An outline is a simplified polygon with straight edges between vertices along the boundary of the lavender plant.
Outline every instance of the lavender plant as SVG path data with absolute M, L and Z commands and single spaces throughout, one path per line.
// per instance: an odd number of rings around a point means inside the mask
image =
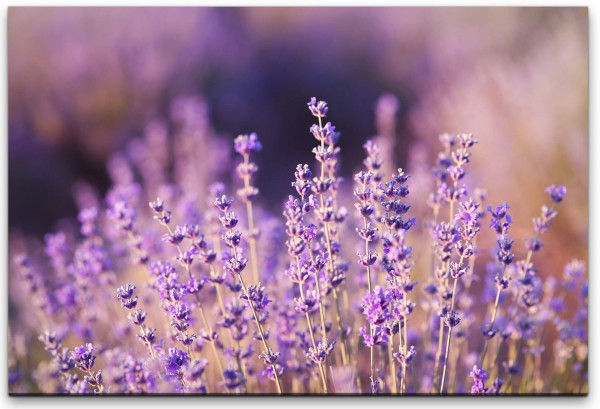
M 192 154 L 202 143 L 219 151 L 220 140 L 211 133 L 200 100 L 186 97 L 175 102 L 173 127 L 153 121 L 144 134 L 109 162 L 112 185 L 103 201 L 88 190 L 78 189 L 78 225 L 45 235 L 43 246 L 33 240 L 15 242 L 11 267 L 9 393 L 96 394 L 474 394 L 587 393 L 587 351 L 588 288 L 584 261 L 573 259 L 561 269 L 544 271 L 536 266 L 543 249 L 542 237 L 558 218 L 557 206 L 566 200 L 566 187 L 551 185 L 546 191 L 550 201 L 533 220 L 533 237 L 521 241 L 516 209 L 505 203 L 484 209 L 485 194 L 471 185 L 478 172 L 466 170 L 477 142 L 471 134 L 441 135 L 442 148 L 429 181 L 434 190 L 427 199 L 413 192 L 408 172 L 390 162 L 394 156 L 384 149 L 393 131 L 384 123 L 385 134 L 364 144 L 366 158 L 355 172 L 353 187 L 340 177 L 340 134 L 330 122 L 322 124 L 329 113 L 328 103 L 311 98 L 307 107 L 317 122 L 309 130 L 319 144 L 313 149 L 316 165 L 297 164 L 281 218 L 262 208 L 253 178 L 259 169 L 251 157 L 263 147 L 255 133 L 239 135 L 232 146 L 242 159 L 235 169 L 242 182 L 236 203 L 227 193 L 226 176 L 215 163 L 196 163 Z M 246 209 L 239 219 L 238 202 Z M 355 214 L 345 210 L 354 201 Z M 350 252 L 357 252 L 357 259 L 346 258 Z M 387 111 L 398 109 L 393 100 Z

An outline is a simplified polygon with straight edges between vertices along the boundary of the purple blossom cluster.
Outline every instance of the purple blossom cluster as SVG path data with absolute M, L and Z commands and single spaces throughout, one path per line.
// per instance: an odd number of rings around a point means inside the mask
M 331 113 L 327 102 L 311 98 L 306 106 L 316 121 L 308 130 L 316 142 L 313 164 L 297 163 L 281 216 L 263 209 L 254 179 L 259 169 L 253 157 L 263 150 L 257 133 L 241 134 L 232 141 L 238 164 L 226 162 L 226 167 L 196 163 L 193 150 L 205 143 L 221 158 L 228 158 L 206 124 L 205 109 L 197 99 L 183 98 L 173 105 L 173 127 L 154 121 L 143 136 L 112 158 L 108 168 L 113 182 L 104 199 L 85 190 L 79 190 L 77 226 L 47 234 L 38 249 L 31 243 L 12 258 L 11 279 L 19 281 L 25 307 L 16 311 L 9 330 L 9 391 L 60 394 L 472 394 L 587 393 L 587 356 L 588 288 L 585 262 L 575 258 L 555 271 L 543 270 L 544 235 L 559 219 L 558 209 L 567 201 L 567 187 L 552 185 L 546 189 L 548 198 L 525 238 L 509 203 L 489 205 L 484 190 L 472 187 L 470 164 L 478 142 L 471 134 L 441 135 L 442 148 L 432 169 L 433 191 L 425 198 L 413 192 L 410 175 L 393 163 L 376 138 L 364 144 L 365 159 L 349 184 L 340 175 L 340 133 L 328 119 Z M 238 175 L 227 186 L 227 172 Z M 46 358 L 31 364 L 38 351 Z M 425 202 L 432 211 L 419 210 Z

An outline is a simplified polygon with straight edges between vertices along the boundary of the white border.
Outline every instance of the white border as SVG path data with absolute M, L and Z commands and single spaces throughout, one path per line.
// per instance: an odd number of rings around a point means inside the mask
M 327 405 L 347 405 L 361 407 L 413 407 L 417 405 L 427 407 L 502 407 L 508 405 L 515 407 L 524 407 L 528 405 L 546 405 L 552 407 L 562 407 L 566 405 L 577 407 L 599 407 L 598 380 L 597 326 L 598 306 L 593 295 L 590 299 L 590 330 L 589 334 L 590 356 L 589 383 L 590 395 L 586 398 L 552 397 L 471 399 L 454 397 L 448 398 L 380 398 L 376 399 L 338 397 L 330 399 L 307 397 L 287 398 L 283 400 L 272 398 L 183 398 L 175 400 L 171 397 L 132 398 L 118 397 L 95 399 L 91 398 L 8 397 L 6 376 L 7 372 L 7 313 L 0 315 L 0 328 L 4 329 L 0 341 L 0 405 L 5 408 L 51 406 L 66 407 L 88 406 L 92 407 L 138 405 L 162 407 L 166 404 L 174 404 L 177 408 L 207 406 L 278 407 L 282 405 L 300 407 L 319 407 Z M 59 2 L 38 0 L 34 1 L 1 1 L 7 6 L 201 6 L 410 6 L 589 6 L 590 51 L 590 98 L 589 125 L 590 171 L 589 188 L 590 250 L 598 249 L 598 214 L 591 211 L 600 205 L 598 198 L 600 191 L 597 184 L 599 167 L 594 160 L 599 158 L 598 143 L 593 136 L 596 129 L 595 120 L 600 114 L 593 97 L 598 95 L 598 83 L 591 75 L 598 66 L 598 44 L 597 31 L 594 26 L 594 8 L 591 2 L 572 2 L 540 1 L 486 3 L 481 1 L 464 0 L 458 4 L 452 1 L 439 1 L 433 2 L 379 1 L 364 2 L 335 0 L 326 2 L 315 0 L 281 2 L 233 1 L 228 0 L 214 1 L 178 1 L 174 4 L 168 1 L 132 1 L 106 0 L 102 2 L 63 1 Z M 0 236 L 0 253 L 3 266 L 7 265 L 8 204 L 7 115 L 7 8 L 3 13 L 0 48 L 1 59 L 0 70 L 2 80 L 0 84 L 0 120 L 4 136 L 3 142 L 0 146 L 0 214 L 3 232 Z M 597 256 L 594 251 L 590 251 L 589 270 L 591 294 L 600 294 L 596 277 L 598 271 Z M 3 309 L 7 307 L 6 274 L 2 283 Z

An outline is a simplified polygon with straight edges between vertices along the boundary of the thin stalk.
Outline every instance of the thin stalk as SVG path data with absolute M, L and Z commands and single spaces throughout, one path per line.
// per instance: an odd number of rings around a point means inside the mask
M 210 342 L 212 349 L 214 355 L 222 378 L 223 382 L 226 382 L 223 366 L 218 352 L 216 346 L 215 341 L 212 337 L 212 329 L 209 325 L 204 312 L 198 293 L 195 293 L 195 297 L 197 302 L 198 309 L 200 313 L 204 328 L 210 335 L 211 340 Z M 187 273 L 190 279 L 194 278 L 193 277 L 190 267 L 187 263 L 185 267 Z M 168 231 L 172 236 L 173 232 L 168 224 L 164 224 Z M 180 256 L 184 255 L 180 246 L 176 245 L 178 251 Z
M 498 309 L 499 299 L 501 291 L 501 287 L 498 287 L 498 289 L 495 300 L 491 323 L 490 328 L 490 330 L 493 330 L 493 325 L 494 325 Z M 483 369 L 484 367 L 487 349 L 490 338 L 486 337 L 486 341 L 485 341 L 483 350 L 480 358 L 481 366 Z
M 436 359 L 434 367 L 434 379 L 435 379 L 433 391 L 435 392 L 437 384 L 436 384 L 438 376 L 443 344 L 443 320 L 440 320 L 440 335 L 438 339 L 438 349 L 436 355 Z M 447 223 L 452 224 L 454 217 L 454 200 L 449 200 L 449 219 Z M 450 261 L 444 262 L 442 267 L 445 272 L 449 269 Z M 453 291 L 452 306 L 452 310 L 454 310 L 454 299 L 455 291 Z M 440 294 L 440 306 L 442 305 L 443 301 Z M 457 182 L 455 182 L 454 186 L 456 189 Z M 460 263 L 462 265 L 462 258 Z M 444 282 L 445 283 L 447 279 L 445 279 Z
M 398 351 L 399 353 L 403 353 L 404 349 L 403 345 L 404 345 L 402 333 L 402 329 L 400 328 L 399 327 L 398 336 L 399 343 L 398 347 Z M 400 388 L 400 392 L 401 394 L 405 393 L 406 382 L 405 377 L 405 371 L 403 371 L 403 374 L 401 379 Z M 405 363 L 405 362 L 402 363 L 404 369 Z
M 452 327 L 449 327 L 446 346 L 446 351 L 445 353 L 446 359 L 444 363 L 443 371 L 441 381 L 440 392 L 439 390 L 440 395 L 443 393 L 445 377 L 446 373 L 447 365 L 447 357 L 448 357 L 451 338 L 452 331 Z
M 156 357 L 153 349 L 152 344 L 151 345 L 148 341 L 146 344 L 149 350 L 151 357 L 152 358 L 154 359 Z M 147 328 L 144 322 L 143 321 L 140 325 L 141 328 L 144 334 L 146 334 Z
M 321 326 L 321 333 L 323 342 L 327 342 L 326 324 L 325 315 L 325 307 L 322 298 L 322 293 L 320 288 L 320 284 L 319 280 L 318 271 L 315 270 L 314 277 L 316 289 L 319 295 L 319 301 L 318 299 L 319 306 L 319 310 Z M 309 242 L 308 247 L 311 263 L 314 263 L 314 257 L 313 252 Z
M 321 377 L 323 389 L 325 394 L 328 394 L 328 389 L 326 372 L 324 368 L 323 362 L 318 362 L 319 369 Z M 317 346 L 314 335 L 312 327 L 312 323 L 310 315 L 307 311 L 305 314 L 311 340 L 315 351 L 317 350 Z M 299 286 L 301 298 L 303 302 L 305 302 L 305 298 L 303 286 L 300 282 L 298 285 Z M 296 261 L 299 269 L 300 263 L 299 256 L 296 256 Z
M 248 304 L 250 307 L 258 329 L 263 345 L 265 348 L 266 352 L 271 351 L 267 343 L 262 326 L 259 321 L 259 317 L 249 296 L 248 290 L 244 281 L 240 273 L 237 274 L 238 279 L 242 287 L 243 292 L 248 300 Z M 282 394 L 283 392 L 280 381 L 275 364 L 271 364 L 274 375 L 277 388 L 279 394 Z M 237 258 L 237 252 L 236 247 L 233 247 L 234 258 Z
M 337 295 L 337 290 L 335 287 L 333 290 L 336 306 L 336 320 L 341 339 L 342 359 L 345 366 L 348 362 L 346 339 L 341 317 L 338 298 Z M 328 254 L 330 271 L 332 275 L 335 273 L 335 267 L 333 261 L 333 254 L 331 244 L 331 240 L 329 228 L 329 222 L 323 221 L 326 244 Z M 320 206 L 322 210 L 324 207 L 324 197 L 323 192 L 319 194 Z M 325 164 L 321 163 L 320 175 L 322 180 L 325 175 Z M 321 117 L 319 115 L 318 120 L 320 129 L 323 129 Z M 325 145 L 324 140 L 321 140 L 321 148 L 324 149 Z
M 394 345 L 393 338 L 394 340 L 393 334 L 391 334 L 390 339 L 388 351 L 388 359 L 390 363 L 390 375 L 392 379 L 392 391 L 393 395 L 398 393 L 397 382 L 397 374 L 395 360 L 393 356 Z
M 254 233 L 254 224 L 253 207 L 251 199 L 246 199 L 246 208 L 248 225 L 249 235 L 250 255 L 251 267 L 253 280 L 256 284 L 260 282 L 260 278 L 259 274 L 257 252 L 256 241 Z M 243 176 L 244 186 L 247 190 L 250 188 L 250 175 Z M 249 154 L 242 154 L 245 166 L 249 164 Z
M 96 390 L 94 390 L 94 394 L 103 395 L 104 393 L 104 385 L 100 382 L 97 386 L 98 391 L 96 394 Z M 92 371 L 90 370 L 88 371 L 84 371 L 90 378 L 91 379 L 95 379 L 95 378 Z
M 439 393 L 442 395 L 445 378 L 447 367 L 449 351 L 450 344 L 452 331 L 452 327 L 450 325 L 447 338 L 447 341 L 444 358 L 444 363 L 440 385 L 440 389 Z M 451 311 L 454 311 L 455 302 L 455 298 L 457 286 L 458 279 L 455 277 L 453 287 L 453 293 L 451 305 Z M 461 266 L 463 258 L 462 257 L 458 265 Z
M 221 284 L 213 283 L 216 290 L 217 298 L 221 313 L 224 318 L 226 311 L 224 301 L 224 297 L 221 288 Z M 227 332 L 231 348 L 235 348 L 237 345 L 237 351 L 241 353 L 241 347 L 239 339 L 236 343 L 233 337 L 233 328 L 230 327 Z M 240 358 L 239 353 L 236 353 L 235 356 L 236 364 L 243 377 L 246 378 L 244 366 Z M 211 273 L 215 274 L 215 269 L 211 264 L 210 267 Z
M 444 324 L 443 320 L 440 316 L 439 334 L 438 339 L 438 345 L 434 367 L 434 384 L 433 382 L 434 392 L 435 392 L 438 380 L 439 366 L 441 358 L 442 350 L 443 346 Z
M 404 333 L 404 338 L 403 349 L 405 360 L 403 364 L 402 373 L 402 393 L 406 393 L 407 382 L 406 381 L 406 358 L 408 355 L 408 341 L 407 322 L 407 318 L 408 317 L 404 316 L 404 327 L 403 325 Z M 406 299 L 404 299 L 404 303 L 405 310 L 406 312 Z
M 342 365 L 348 365 L 349 361 L 348 352 L 347 354 L 346 336 L 342 325 L 340 308 L 337 288 L 334 288 L 332 292 L 334 296 L 335 305 L 336 309 L 336 320 L 341 339 L 341 343 Z

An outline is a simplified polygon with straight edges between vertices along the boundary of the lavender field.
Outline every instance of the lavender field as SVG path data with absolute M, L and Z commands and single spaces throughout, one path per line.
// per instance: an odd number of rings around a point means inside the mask
M 588 16 L 585 8 L 162 8 L 12 8 L 8 12 L 9 130 L 8 391 L 12 394 L 372 395 L 588 395 Z

